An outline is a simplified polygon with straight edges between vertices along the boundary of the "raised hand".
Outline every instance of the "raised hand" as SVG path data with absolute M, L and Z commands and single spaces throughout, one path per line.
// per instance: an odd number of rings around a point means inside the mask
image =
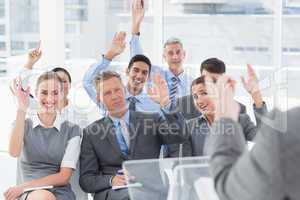
M 119 55 L 123 52 L 126 47 L 126 33 L 122 31 L 115 34 L 110 47 L 108 51 L 104 57 L 110 60 L 111 60 L 115 57 Z
M 40 48 L 41 44 L 41 42 L 40 40 L 36 48 L 30 51 L 29 50 L 28 56 L 28 60 L 26 66 L 25 64 L 25 68 L 30 69 L 32 69 L 34 64 L 41 58 L 42 54 L 42 52 Z
M 156 75 L 155 73 L 152 83 L 155 85 L 153 86 L 148 88 L 148 94 L 151 99 L 155 102 L 159 104 L 160 104 L 161 107 L 164 107 L 169 104 L 170 100 L 169 98 L 169 94 L 168 87 L 166 82 L 161 76 L 158 72 Z
M 18 109 L 23 111 L 26 112 L 29 106 L 29 99 L 30 89 L 28 86 L 25 91 L 22 88 L 22 83 L 20 78 L 16 79 L 14 79 L 13 88 L 14 92 L 15 90 L 15 95 L 17 99 L 18 105 Z
M 241 80 L 245 89 L 246 89 L 248 93 L 252 95 L 253 94 L 256 92 L 260 91 L 259 86 L 258 80 L 255 72 L 253 68 L 250 64 L 247 64 L 247 79 L 246 79 L 243 77 L 241 77 Z
M 135 34 L 139 33 L 140 29 L 140 25 L 142 22 L 144 18 L 145 13 L 144 4 L 144 0 L 133 0 L 132 7 L 132 33 Z
M 210 97 L 214 100 L 215 106 L 215 119 L 217 120 L 221 118 L 230 118 L 236 121 L 238 120 L 238 119 L 240 108 L 239 104 L 234 100 L 234 93 L 236 81 L 227 76 L 223 75 L 221 76 L 220 76 L 216 83 L 213 81 L 211 77 L 207 76 L 205 78 L 207 92 Z

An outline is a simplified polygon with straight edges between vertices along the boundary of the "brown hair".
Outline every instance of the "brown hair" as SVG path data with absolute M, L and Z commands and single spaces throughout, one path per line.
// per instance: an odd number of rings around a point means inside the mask
M 53 80 L 58 81 L 61 87 L 61 91 L 63 88 L 63 84 L 62 79 L 57 75 L 58 74 L 52 71 L 48 71 L 50 72 L 46 72 L 40 75 L 37 81 L 36 86 L 36 90 L 37 90 L 40 84 L 44 81 L 49 80 Z
M 190 90 L 192 94 L 192 87 L 195 85 L 201 84 L 205 85 L 205 76 L 203 75 L 197 78 L 192 81 L 190 89 Z
M 104 81 L 115 77 L 115 78 L 119 79 L 122 84 L 122 80 L 120 74 L 116 72 L 112 71 L 108 71 L 110 70 L 106 71 L 105 71 L 96 75 L 96 77 L 94 79 L 94 87 L 97 88 L 97 87 L 100 83 Z

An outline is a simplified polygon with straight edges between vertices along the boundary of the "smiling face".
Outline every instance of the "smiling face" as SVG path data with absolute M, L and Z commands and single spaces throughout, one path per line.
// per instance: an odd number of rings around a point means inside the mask
M 206 89 L 205 84 L 201 83 L 197 84 L 192 86 L 192 92 L 194 103 L 195 104 L 197 109 L 203 114 L 208 115 L 213 115 L 215 110 L 215 106 L 213 101 L 212 99 L 207 93 Z
M 118 114 L 118 113 L 122 113 L 127 107 L 126 108 L 125 93 L 125 89 L 122 83 L 119 78 L 113 77 L 108 79 L 101 82 L 97 85 L 98 99 L 105 107 L 111 116 L 119 115 Z
M 49 80 L 44 80 L 40 82 L 37 86 L 36 94 L 39 105 L 39 110 L 42 112 L 51 113 L 55 112 L 58 107 L 59 102 L 62 97 L 62 87 L 60 82 L 56 79 L 47 79 Z
M 177 43 L 172 43 L 174 44 L 168 44 L 165 46 L 163 56 L 169 67 L 170 68 L 175 70 L 175 69 L 183 67 L 182 66 L 182 64 L 185 58 L 185 52 L 183 49 L 181 44 Z
M 136 95 L 143 91 L 142 90 L 144 86 L 146 81 L 148 80 L 150 67 L 149 66 L 149 65 L 144 62 L 140 61 L 136 61 L 138 62 L 134 62 L 130 69 L 127 70 L 128 81 L 128 85 L 130 92 L 134 91 L 135 95 Z

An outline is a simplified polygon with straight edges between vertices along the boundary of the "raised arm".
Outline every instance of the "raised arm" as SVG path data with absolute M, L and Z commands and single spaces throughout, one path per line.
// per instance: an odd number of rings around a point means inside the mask
M 150 88 L 148 88 L 148 94 L 151 99 L 155 102 L 159 104 L 161 108 L 161 112 L 157 122 L 157 133 L 161 140 L 163 145 L 164 144 L 181 143 L 187 140 L 188 135 L 187 133 L 185 121 L 182 115 L 178 112 L 174 112 L 170 113 L 170 104 L 169 93 L 166 81 L 162 78 L 160 74 L 155 74 L 153 81 L 153 86 Z
M 28 86 L 25 92 L 22 91 L 21 80 L 19 79 L 15 79 L 13 85 L 16 97 L 17 97 L 18 106 L 17 110 L 16 119 L 10 135 L 9 146 L 9 154 L 14 157 L 19 157 L 20 154 L 23 146 L 24 133 L 25 129 L 25 120 L 26 114 L 29 104 L 29 88 Z
M 145 11 L 144 6 L 144 1 L 142 0 L 133 0 L 132 5 L 132 37 L 130 43 L 130 57 L 132 57 L 138 54 L 143 54 L 143 50 L 141 46 L 139 38 L 140 32 L 140 27 L 142 22 L 144 18 Z
M 216 100 L 216 120 L 213 125 L 210 133 L 206 141 L 205 148 L 205 152 L 211 157 L 210 164 L 210 170 L 215 183 L 215 186 L 220 199 L 226 199 L 230 200 L 239 199 L 243 199 L 247 200 L 254 199 L 273 199 L 282 192 L 279 186 L 282 182 L 278 169 L 280 162 L 280 154 L 276 146 L 278 143 L 278 134 L 267 133 L 270 137 L 264 139 L 260 133 L 256 139 L 257 143 L 251 152 L 248 152 L 245 145 L 245 140 L 242 129 L 237 121 L 239 112 L 238 104 L 234 100 L 234 83 L 229 77 L 223 76 L 219 78 L 216 84 L 210 83 L 208 94 L 214 96 Z M 248 174 L 246 177 L 245 172 Z
M 245 77 L 241 77 L 241 80 L 245 89 L 251 96 L 254 102 L 254 106 L 259 109 L 259 108 L 263 107 L 264 104 L 259 86 L 259 85 L 256 73 L 252 66 L 249 64 L 247 64 L 247 80 Z
M 27 61 L 23 68 L 19 71 L 19 76 L 21 79 L 22 80 L 21 83 L 23 89 L 28 87 L 29 85 L 29 80 L 32 75 L 33 66 L 39 61 L 42 55 L 42 50 L 41 52 L 40 46 L 41 42 L 39 42 L 37 47 L 34 49 L 29 51 L 28 54 Z M 30 102 L 29 107 L 31 108 L 35 108 L 36 102 L 36 101 L 31 94 L 30 97 Z M 11 91 L 14 96 L 16 96 L 17 91 L 15 89 L 13 81 L 10 86 Z M 13 78 L 16 79 L 17 77 Z
M 105 70 L 109 67 L 111 61 L 117 56 L 123 52 L 126 46 L 125 40 L 126 38 L 126 33 L 124 32 L 119 32 L 117 33 L 116 33 L 113 39 L 110 47 L 106 53 L 104 55 L 101 62 L 92 65 L 85 74 L 83 80 L 83 85 L 90 98 L 97 104 L 98 104 L 96 90 L 95 90 L 93 82 L 96 75 L 101 72 Z
M 245 89 L 250 95 L 252 98 L 254 103 L 253 106 L 254 113 L 256 121 L 256 125 L 252 122 L 250 118 L 246 113 L 241 115 L 239 121 L 242 126 L 244 134 L 245 134 L 247 140 L 253 140 L 258 130 L 261 125 L 261 117 L 265 115 L 268 111 L 267 112 L 267 107 L 262 97 L 256 73 L 252 66 L 249 63 L 247 66 L 247 78 L 241 77 L 241 80 Z

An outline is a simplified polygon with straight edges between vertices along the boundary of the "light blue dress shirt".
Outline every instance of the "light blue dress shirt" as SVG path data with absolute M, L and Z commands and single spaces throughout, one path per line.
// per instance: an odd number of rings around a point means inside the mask
M 178 97 L 185 96 L 190 94 L 190 86 L 192 82 L 193 79 L 185 73 L 184 72 L 177 76 L 177 77 L 179 81 L 178 84 L 177 93 L 176 97 Z M 166 80 L 169 90 L 169 94 L 172 87 L 172 80 L 171 80 L 175 75 L 168 69 L 164 69 L 164 67 L 155 65 L 152 65 L 151 70 L 151 75 L 149 76 L 153 77 L 156 73 L 158 73 Z M 139 36 L 135 35 L 132 35 L 132 38 L 130 42 L 130 53 L 132 57 L 138 54 L 143 54 L 143 50 L 140 43 Z
M 100 113 L 104 116 L 107 114 L 104 105 L 97 101 L 97 95 L 96 90 L 94 86 L 93 81 L 97 74 L 106 70 L 108 70 L 110 64 L 109 60 L 103 57 L 102 61 L 91 66 L 85 74 L 83 80 L 83 85 L 90 98 L 97 104 L 100 109 Z M 145 112 L 160 112 L 160 105 L 154 102 L 147 94 L 145 88 L 141 93 L 135 96 L 137 100 L 136 107 L 136 111 Z M 127 89 L 126 90 L 126 101 L 128 104 L 130 103 L 128 99 L 133 95 L 129 93 Z

